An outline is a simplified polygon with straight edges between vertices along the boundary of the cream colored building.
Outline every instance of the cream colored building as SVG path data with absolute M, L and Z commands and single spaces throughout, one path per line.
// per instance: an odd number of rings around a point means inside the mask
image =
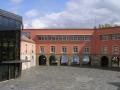
M 22 70 L 23 70 L 36 66 L 36 53 L 35 48 L 36 50 L 35 42 L 24 35 L 22 35 L 21 38 L 21 48 L 20 52 L 21 50 L 20 54 L 21 52 L 20 57 L 22 61 Z

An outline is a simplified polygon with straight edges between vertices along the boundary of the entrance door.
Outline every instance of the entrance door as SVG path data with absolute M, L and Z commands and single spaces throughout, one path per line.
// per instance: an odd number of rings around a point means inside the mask
M 112 67 L 119 67 L 119 57 L 115 57 L 115 55 L 112 59 Z
M 109 59 L 105 56 L 104 55 L 101 59 L 101 66 L 104 67 L 108 67 L 109 61 Z
M 9 67 L 9 69 L 10 73 L 9 71 L 10 77 L 8 78 L 12 79 L 15 78 L 15 65 L 14 64 L 10 64 Z
M 46 56 L 42 55 L 39 57 L 39 65 L 46 65 Z
M 90 65 L 90 57 L 88 55 L 84 55 L 86 56 L 83 56 L 83 59 L 82 64 L 85 65 Z
M 78 55 L 73 55 L 71 59 L 71 65 L 79 65 L 80 63 L 80 59 Z
M 49 59 L 50 62 L 48 63 L 51 65 L 57 65 L 57 60 L 55 56 L 53 55 L 51 55 Z
M 60 61 L 61 65 L 68 65 L 68 59 L 67 55 L 62 55 Z
M 17 63 L 16 65 L 15 63 L 15 78 L 19 77 L 21 74 L 21 63 Z

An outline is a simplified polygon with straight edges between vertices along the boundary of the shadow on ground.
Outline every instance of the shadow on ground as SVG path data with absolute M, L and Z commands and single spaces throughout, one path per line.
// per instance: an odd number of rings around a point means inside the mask
M 116 90 L 120 90 L 120 82 L 109 82 L 111 83 L 107 83 L 112 85 L 118 87 L 118 89 Z
M 116 68 L 108 67 L 99 67 L 87 66 L 77 66 L 79 65 L 75 66 L 77 65 L 72 65 L 72 67 L 83 68 L 88 68 L 95 69 L 104 70 L 113 71 L 120 72 L 120 68 Z

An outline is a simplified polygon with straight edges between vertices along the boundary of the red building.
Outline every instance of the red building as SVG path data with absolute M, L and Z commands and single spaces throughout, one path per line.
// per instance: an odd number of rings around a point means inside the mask
M 119 67 L 120 65 L 119 59 L 120 57 L 120 27 L 110 27 L 112 28 L 93 29 L 25 29 L 22 31 L 30 36 L 32 40 L 34 40 L 36 44 L 37 61 L 37 65 L 86 65 L 112 67 Z

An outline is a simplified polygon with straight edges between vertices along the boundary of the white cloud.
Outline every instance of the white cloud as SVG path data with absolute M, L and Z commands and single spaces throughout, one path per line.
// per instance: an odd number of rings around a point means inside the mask
M 36 19 L 32 21 L 32 28 L 43 28 L 47 27 L 45 23 L 44 25 L 44 21 L 41 22 L 40 20 Z
M 95 25 L 107 23 L 113 24 L 117 22 L 120 22 L 120 17 L 119 19 L 120 14 L 119 9 L 120 11 L 120 5 L 118 3 L 120 2 L 117 0 L 69 0 L 71 1 L 67 2 L 65 10 L 61 12 L 55 13 L 51 13 L 41 17 L 37 18 L 36 18 L 33 20 L 31 20 L 27 28 L 29 27 L 34 28 L 77 28 L 94 27 Z
M 12 3 L 17 4 L 21 3 L 23 0 L 10 0 Z
M 35 9 L 33 9 L 28 11 L 24 14 L 28 17 L 34 17 L 39 15 L 39 11 Z
M 116 22 L 113 24 L 120 26 L 120 22 Z

